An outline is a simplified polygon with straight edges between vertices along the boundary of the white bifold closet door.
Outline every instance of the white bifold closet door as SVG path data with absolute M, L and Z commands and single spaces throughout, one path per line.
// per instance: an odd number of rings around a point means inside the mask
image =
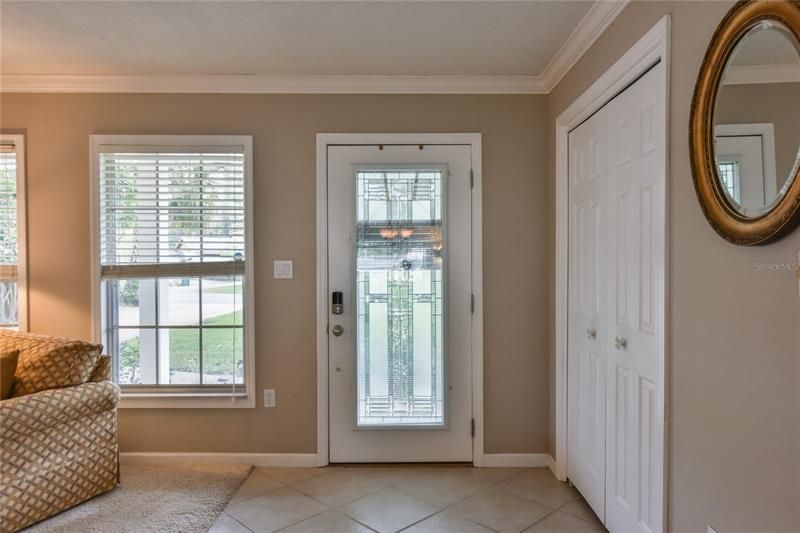
M 663 522 L 663 442 L 664 420 L 663 386 L 665 195 L 665 163 L 663 64 L 658 64 L 569 135 L 570 228 L 568 392 L 568 477 L 611 532 L 661 531 Z

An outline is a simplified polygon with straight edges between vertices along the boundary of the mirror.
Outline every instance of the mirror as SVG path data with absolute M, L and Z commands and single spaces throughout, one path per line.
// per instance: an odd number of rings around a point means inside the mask
M 711 41 L 699 73 L 692 104 L 690 127 L 690 153 L 694 182 L 703 211 L 713 228 L 726 239 L 736 244 L 752 245 L 769 243 L 785 235 L 800 223 L 800 0 L 745 0 L 736 4 L 721 22 Z
M 765 21 L 756 25 L 744 34 L 727 61 L 717 96 L 714 114 L 714 150 L 718 176 L 724 193 L 733 208 L 746 217 L 757 217 L 762 215 L 777 203 L 786 193 L 790 184 L 797 177 L 798 153 L 800 149 L 800 43 L 782 23 L 774 21 Z

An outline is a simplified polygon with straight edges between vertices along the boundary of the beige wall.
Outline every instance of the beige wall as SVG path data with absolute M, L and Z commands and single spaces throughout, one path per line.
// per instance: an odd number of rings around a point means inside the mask
M 315 133 L 321 132 L 483 132 L 486 452 L 545 452 L 547 447 L 548 320 L 547 279 L 547 188 L 545 138 L 546 96 L 300 96 L 264 95 L 3 95 L 0 99 L 2 129 L 27 133 L 28 171 L 30 302 L 32 331 L 79 337 L 90 336 L 89 257 L 89 135 L 93 133 L 133 133 L 250 134 L 254 136 L 257 389 L 277 388 L 278 408 L 267 410 L 122 410 L 120 416 L 122 451 L 316 452 L 315 277 Z M 294 258 L 295 278 L 289 281 L 271 279 L 272 259 Z
M 757 263 L 782 264 L 796 263 L 800 240 L 800 230 L 777 244 L 755 248 L 736 247 L 721 240 L 705 221 L 695 196 L 688 157 L 688 121 L 694 82 L 709 39 L 732 2 L 632 2 L 550 95 L 548 133 L 553 131 L 555 118 L 665 14 L 672 14 L 672 46 L 670 136 L 670 240 L 669 383 L 669 517 L 672 532 L 705 532 L 707 523 L 721 531 L 797 531 L 800 526 L 800 345 L 800 300 L 795 272 L 759 272 Z M 550 136 L 550 224 L 554 226 L 554 158 Z
M 774 127 L 777 191 L 782 188 L 797 160 L 800 144 L 800 83 L 777 83 L 769 84 L 726 85 L 720 89 L 715 113 L 715 124 L 771 123 Z

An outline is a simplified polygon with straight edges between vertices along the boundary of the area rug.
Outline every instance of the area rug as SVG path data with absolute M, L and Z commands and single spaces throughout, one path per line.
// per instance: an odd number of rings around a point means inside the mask
M 157 465 L 123 465 L 121 472 L 121 485 L 111 492 L 99 496 L 26 529 L 25 533 L 141 533 L 145 532 L 172 533 L 205 533 L 248 475 L 252 467 L 244 465 L 194 464 L 161 464 Z

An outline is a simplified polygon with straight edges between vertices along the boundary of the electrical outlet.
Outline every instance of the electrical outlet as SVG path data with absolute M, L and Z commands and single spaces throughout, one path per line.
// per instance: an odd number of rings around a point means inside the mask
M 270 408 L 272 407 L 276 407 L 276 394 L 275 389 L 264 389 L 264 407 Z

